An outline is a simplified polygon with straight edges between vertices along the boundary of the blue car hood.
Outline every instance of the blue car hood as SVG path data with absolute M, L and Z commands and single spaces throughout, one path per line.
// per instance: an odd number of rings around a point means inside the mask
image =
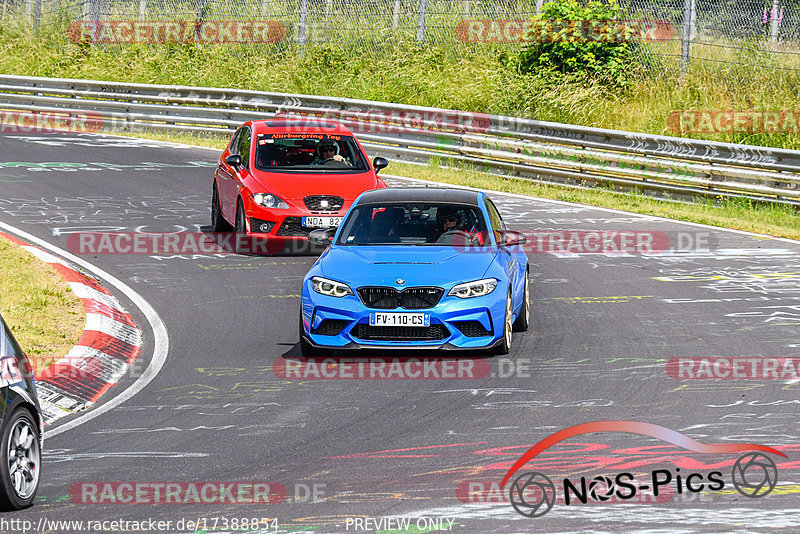
M 421 285 L 446 285 L 483 278 L 489 267 L 495 259 L 497 252 L 493 249 L 460 251 L 448 246 L 400 246 L 384 245 L 380 246 L 341 246 L 330 249 L 320 263 L 321 275 L 335 280 L 348 282 L 355 286 L 370 285 L 385 285 L 396 286 L 395 281 L 399 278 L 405 279 L 405 287 Z

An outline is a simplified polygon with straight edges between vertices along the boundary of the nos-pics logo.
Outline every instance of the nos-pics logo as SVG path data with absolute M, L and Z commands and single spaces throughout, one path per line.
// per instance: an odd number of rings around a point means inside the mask
M 630 421 L 600 421 L 573 426 L 551 435 L 530 448 L 510 469 L 501 483 L 502 488 L 519 469 L 549 447 L 569 438 L 587 433 L 608 432 L 621 432 L 638 434 L 655 438 L 697 453 L 710 454 L 724 454 L 749 451 L 736 460 L 731 471 L 731 481 L 738 493 L 751 498 L 760 498 L 770 493 L 777 484 L 777 464 L 763 452 L 786 457 L 782 452 L 767 446 L 755 444 L 710 445 L 701 443 L 678 432 L 655 424 Z M 644 492 L 651 492 L 656 498 L 661 493 L 697 493 L 705 490 L 718 491 L 725 487 L 722 471 L 712 471 L 706 474 L 697 472 L 683 472 L 677 467 L 674 472 L 664 469 L 653 470 L 649 475 L 635 479 L 633 474 L 623 472 L 612 476 L 599 476 L 589 479 L 582 477 L 578 481 L 563 479 L 561 489 L 564 505 L 585 504 L 590 500 L 597 502 L 635 499 Z M 553 481 L 543 473 L 528 470 L 515 477 L 509 488 L 509 499 L 514 509 L 523 516 L 533 518 L 542 516 L 551 510 L 558 497 L 557 488 Z

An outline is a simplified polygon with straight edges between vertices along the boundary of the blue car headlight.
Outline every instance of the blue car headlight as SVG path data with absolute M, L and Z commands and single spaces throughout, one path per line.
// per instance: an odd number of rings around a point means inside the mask
M 311 279 L 313 290 L 318 293 L 329 296 L 338 297 L 343 297 L 349 295 L 353 295 L 353 291 L 345 284 L 339 282 L 316 276 Z
M 498 280 L 494 278 L 490 278 L 459 284 L 453 287 L 448 294 L 450 296 L 455 296 L 459 298 L 469 298 L 482 296 L 490 294 L 494 290 L 498 283 Z
M 289 207 L 283 200 L 276 196 L 268 193 L 256 193 L 252 195 L 252 197 L 255 203 L 263 207 L 275 209 L 288 209 Z

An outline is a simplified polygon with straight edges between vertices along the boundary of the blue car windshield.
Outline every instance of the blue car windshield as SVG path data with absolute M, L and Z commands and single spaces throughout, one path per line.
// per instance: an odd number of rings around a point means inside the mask
M 487 227 L 481 212 L 477 206 L 443 203 L 393 203 L 378 205 L 374 204 L 359 206 L 352 210 L 345 221 L 337 245 L 399 245 L 397 244 L 438 246 L 449 245 L 484 246 L 488 244 Z

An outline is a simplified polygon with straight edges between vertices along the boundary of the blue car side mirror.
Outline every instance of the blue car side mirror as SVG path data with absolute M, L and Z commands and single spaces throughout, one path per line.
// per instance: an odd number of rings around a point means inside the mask
M 503 230 L 499 232 L 502 238 L 501 246 L 507 247 L 511 247 L 520 245 L 525 244 L 527 240 L 525 236 L 520 232 L 515 231 L 511 230 Z
M 317 229 L 310 232 L 307 237 L 308 242 L 312 244 L 324 246 L 329 246 L 332 242 L 337 228 L 320 228 L 322 229 Z

